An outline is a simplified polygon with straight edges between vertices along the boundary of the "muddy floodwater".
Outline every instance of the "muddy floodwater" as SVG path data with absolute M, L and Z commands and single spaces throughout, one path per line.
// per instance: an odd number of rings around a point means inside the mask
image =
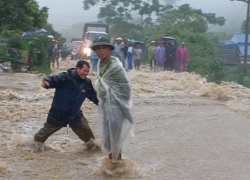
M 188 73 L 162 72 L 154 73 L 149 71 L 148 67 L 144 66 L 140 71 L 131 70 L 128 74 L 133 90 L 134 106 L 133 111 L 135 136 L 127 138 L 122 151 L 124 160 L 120 162 L 112 162 L 107 159 L 107 153 L 96 150 L 88 150 L 83 142 L 73 133 L 71 129 L 63 128 L 51 136 L 44 144 L 41 151 L 33 141 L 33 136 L 42 126 L 46 119 L 47 113 L 50 107 L 54 91 L 53 89 L 47 90 L 40 86 L 44 74 L 26 73 L 0 73 L 0 180 L 16 179 L 25 180 L 49 180 L 58 179 L 62 180 L 95 179 L 134 179 L 157 180 L 249 180 L 250 178 L 250 90 L 232 82 L 219 84 L 209 83 L 198 75 Z M 97 106 L 87 100 L 83 104 L 82 109 L 96 137 L 96 143 L 100 144 L 100 140 L 97 125 Z M 61 62 L 60 69 L 53 70 L 54 75 L 76 65 L 76 61 L 68 61 Z M 91 71 L 90 77 L 94 83 L 96 76 Z

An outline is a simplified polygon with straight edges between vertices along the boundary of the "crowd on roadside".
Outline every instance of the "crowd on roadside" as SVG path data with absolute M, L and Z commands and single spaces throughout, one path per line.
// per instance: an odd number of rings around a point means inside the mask
M 147 54 L 149 62 L 150 70 L 154 72 L 169 70 L 170 71 L 186 71 L 189 59 L 188 56 L 188 50 L 184 41 L 178 48 L 174 40 L 169 40 L 167 41 L 161 41 L 157 42 L 152 40 L 148 48 Z M 143 51 L 140 43 L 136 41 L 128 39 L 123 40 L 120 36 L 113 41 L 114 49 L 112 52 L 112 56 L 117 57 L 121 62 L 125 70 L 129 71 L 133 69 L 140 70 L 142 59 Z M 66 43 L 62 45 L 58 44 L 58 41 L 55 40 L 53 36 L 49 35 L 50 44 L 48 50 L 48 54 L 51 60 L 52 68 L 55 68 L 55 63 L 58 70 L 59 66 L 59 58 L 61 57 L 62 61 L 64 61 L 68 55 L 68 48 Z M 90 57 L 92 66 L 92 71 L 97 71 L 97 66 L 99 58 L 93 50 Z
M 171 40 L 164 42 L 165 41 L 160 41 L 157 46 L 157 41 L 152 41 L 148 49 L 148 58 L 150 62 L 150 69 L 153 71 L 162 71 L 167 70 L 174 71 L 172 70 L 181 71 L 185 71 L 187 70 L 188 60 L 188 51 L 184 41 L 178 48 L 177 46 L 173 40 Z
M 114 49 L 112 52 L 112 56 L 117 57 L 121 62 L 126 71 L 128 71 L 134 69 L 139 70 L 140 68 L 141 63 L 142 55 L 143 52 L 139 42 L 135 42 L 134 40 L 126 39 L 124 40 L 120 37 L 119 37 L 115 39 L 113 43 Z M 98 59 L 94 51 L 92 51 L 92 56 L 91 56 L 93 69 L 95 72 Z
M 160 71 L 168 70 L 173 71 L 171 70 L 180 71 L 186 71 L 188 63 L 188 51 L 185 42 L 182 42 L 179 48 L 172 39 L 168 41 L 160 41 L 157 43 L 156 41 L 152 41 L 149 46 L 147 53 L 149 62 L 150 70 L 155 72 Z M 134 69 L 139 71 L 141 64 L 143 51 L 140 43 L 133 41 L 135 40 L 126 39 L 124 40 L 120 37 L 115 39 L 113 44 L 115 48 L 112 53 L 112 55 L 118 58 L 122 63 L 124 68 L 128 71 Z M 94 64 L 92 64 L 95 71 L 98 60 L 94 51 L 92 53 L 92 57 Z

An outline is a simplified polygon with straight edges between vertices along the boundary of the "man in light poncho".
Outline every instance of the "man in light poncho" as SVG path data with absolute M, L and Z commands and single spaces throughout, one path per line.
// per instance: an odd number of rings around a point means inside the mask
M 112 51 L 114 47 L 109 40 L 103 37 L 100 37 L 94 41 L 91 47 L 91 49 L 95 51 L 100 60 L 97 67 L 97 73 L 98 79 L 96 83 L 96 89 L 99 101 L 99 124 L 102 143 L 102 148 L 109 151 L 109 159 L 120 160 L 121 158 L 121 151 L 122 145 L 126 137 L 132 129 L 133 121 L 131 114 L 132 104 L 132 93 L 128 78 L 122 64 L 118 58 L 111 56 Z

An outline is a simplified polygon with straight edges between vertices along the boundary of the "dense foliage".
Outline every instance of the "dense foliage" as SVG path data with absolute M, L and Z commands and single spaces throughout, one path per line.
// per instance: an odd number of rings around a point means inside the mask
M 15 71 L 16 66 L 22 59 L 18 51 L 27 50 L 29 55 L 28 62 L 29 70 L 34 71 L 38 71 L 46 73 L 50 73 L 50 60 L 47 55 L 48 41 L 47 35 L 52 35 L 61 43 L 65 42 L 60 33 L 56 32 L 53 28 L 51 24 L 47 23 L 48 15 L 48 8 L 43 6 L 40 10 L 38 3 L 34 0 L 0 0 L 0 38 L 8 39 L 8 44 L 5 46 L 0 46 L 0 61 L 12 61 L 12 66 Z M 22 33 L 27 32 L 32 32 L 41 28 L 47 30 L 47 33 L 41 35 L 35 34 L 30 35 L 29 37 L 21 38 Z M 13 49 L 13 52 L 9 53 L 10 55 L 7 56 L 8 49 Z
M 49 45 L 49 41 L 47 37 L 46 36 L 34 35 L 24 40 L 24 45 L 25 45 L 24 49 L 27 49 L 29 52 L 29 57 L 28 62 L 30 66 L 30 70 L 44 72 L 42 73 L 46 73 L 46 74 L 50 72 L 50 59 L 48 56 L 47 50 Z
M 12 67 L 14 71 L 18 69 L 18 63 L 20 66 L 20 62 L 23 62 L 22 58 L 20 53 L 16 53 L 12 52 L 7 54 L 8 53 L 6 53 L 8 49 L 13 49 L 18 51 L 22 50 L 20 51 L 26 50 L 28 53 L 28 62 L 29 70 L 32 71 L 38 71 L 46 74 L 50 73 L 50 58 L 48 57 L 47 48 L 48 50 L 49 41 L 46 35 L 44 36 L 43 36 L 35 34 L 27 38 L 23 39 L 18 35 L 13 36 L 9 37 L 9 40 L 6 46 L 2 47 L 0 47 L 0 57 L 1 61 L 9 61 L 12 63 Z M 1 34 L 0 32 L 0 36 L 1 38 Z
M 26 31 L 30 31 L 43 27 L 47 23 L 48 13 L 48 8 L 46 7 L 41 8 L 43 9 L 39 9 L 39 7 L 36 1 L 34 0 L 0 0 L 0 30 L 5 29 L 10 30 L 21 31 L 19 32 Z

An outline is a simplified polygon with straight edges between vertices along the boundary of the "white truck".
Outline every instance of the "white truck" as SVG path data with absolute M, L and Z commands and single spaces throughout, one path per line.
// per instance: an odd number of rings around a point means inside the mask
M 91 51 L 90 47 L 91 45 L 95 39 L 101 36 L 105 36 L 105 37 L 109 38 L 108 31 L 109 33 L 109 28 L 107 24 L 95 23 L 85 23 L 83 31 L 83 35 L 84 49 L 84 56 L 86 57 L 90 57 L 91 55 Z

